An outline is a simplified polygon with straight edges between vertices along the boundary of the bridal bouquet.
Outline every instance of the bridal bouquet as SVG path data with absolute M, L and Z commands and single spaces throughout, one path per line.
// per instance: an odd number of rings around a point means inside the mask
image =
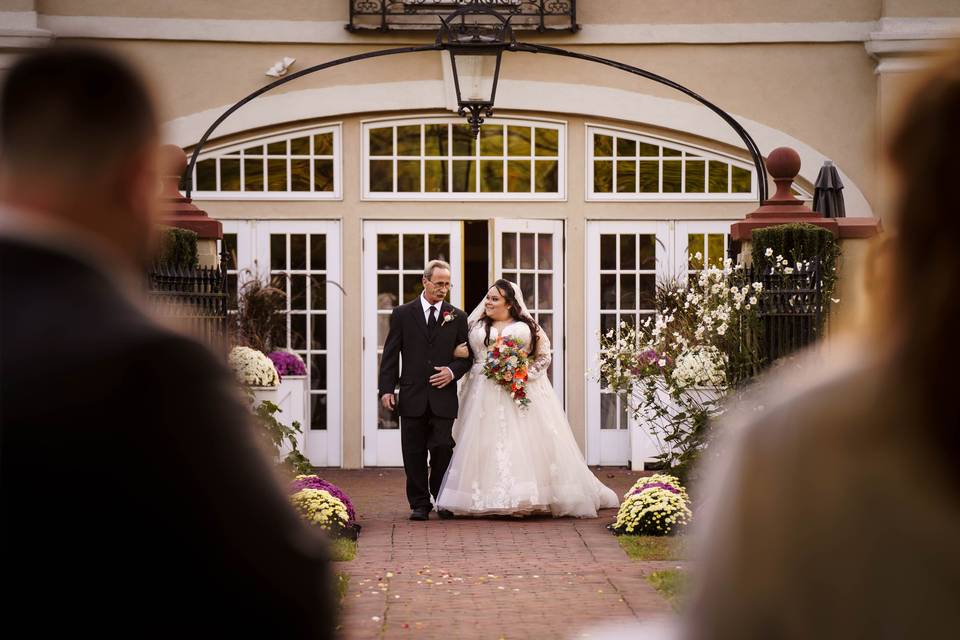
M 508 391 L 516 404 L 521 407 L 526 407 L 531 403 L 526 394 L 526 385 L 528 378 L 528 354 L 522 350 L 523 341 L 515 338 L 503 338 L 502 336 L 497 339 L 492 348 L 488 350 L 483 369 L 484 375 L 498 385 Z

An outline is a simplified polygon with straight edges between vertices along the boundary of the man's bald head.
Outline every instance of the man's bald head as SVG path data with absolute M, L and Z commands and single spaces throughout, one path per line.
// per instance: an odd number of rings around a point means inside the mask
M 0 201 L 10 209 L 30 218 L 34 225 L 42 221 L 50 229 L 54 220 L 96 237 L 127 265 L 137 267 L 150 259 L 150 242 L 159 204 L 158 127 L 155 110 L 144 82 L 129 65 L 108 52 L 87 48 L 54 46 L 22 57 L 8 72 L 0 97 Z
M 125 155 L 140 149 L 157 136 L 156 114 L 144 82 L 126 63 L 109 53 L 92 49 L 55 46 L 23 57 L 8 71 L 0 100 L 0 162 L 7 171 L 18 174 L 42 171 L 52 178 L 73 181 L 88 179 L 113 168 L 124 159 Z

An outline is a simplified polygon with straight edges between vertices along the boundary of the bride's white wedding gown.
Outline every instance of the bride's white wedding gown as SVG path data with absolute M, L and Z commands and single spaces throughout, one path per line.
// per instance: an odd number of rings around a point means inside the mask
M 456 446 L 436 504 L 459 515 L 469 515 L 550 513 L 554 516 L 597 517 L 597 509 L 618 507 L 617 495 L 597 479 L 589 469 L 576 443 L 562 407 L 546 374 L 551 360 L 551 345 L 542 330 L 538 331 L 537 353 L 530 363 L 527 393 L 531 403 L 525 408 L 518 407 L 506 391 L 484 376 L 483 365 L 487 351 L 484 322 L 477 322 L 469 329 L 469 340 L 475 361 L 461 388 L 459 415 L 453 427 Z M 525 345 L 530 345 L 530 329 L 525 323 L 517 322 L 504 327 L 503 335 L 521 339 Z M 491 326 L 490 344 L 497 338 L 497 330 Z

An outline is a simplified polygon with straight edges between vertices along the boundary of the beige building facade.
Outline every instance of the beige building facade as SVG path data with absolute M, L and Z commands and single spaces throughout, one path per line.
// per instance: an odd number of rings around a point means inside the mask
M 622 321 L 637 322 L 649 312 L 652 286 L 659 279 L 687 273 L 698 250 L 712 264 L 723 259 L 730 225 L 757 206 L 757 175 L 741 140 L 720 118 L 675 90 L 600 64 L 519 52 L 505 53 L 494 112 L 475 141 L 457 111 L 448 54 L 432 50 L 354 62 L 299 78 L 252 101 L 226 120 L 203 148 L 194 178 L 194 202 L 224 224 L 225 242 L 237 257 L 231 273 L 242 283 L 248 270 L 280 277 L 290 293 L 287 342 L 307 359 L 311 375 L 311 416 L 306 437 L 308 455 L 317 466 L 393 466 L 401 463 L 396 419 L 376 409 L 376 370 L 390 308 L 418 295 L 419 272 L 428 258 L 443 257 L 454 264 L 452 302 L 469 312 L 496 277 L 516 280 L 556 349 L 552 377 L 578 441 L 591 464 L 625 465 L 631 456 L 629 421 L 621 400 L 604 392 L 589 374 L 597 349 L 596 333 Z M 517 38 L 608 58 L 652 71 L 686 86 L 737 117 L 766 154 L 778 146 L 794 147 L 803 161 L 796 192 L 809 199 L 818 170 L 828 158 L 841 169 L 848 216 L 882 217 L 884 196 L 878 149 L 913 76 L 960 31 L 960 4 L 953 0 L 760 1 L 680 3 L 663 0 L 580 0 L 576 5 L 577 32 L 518 32 Z M 151 80 L 162 109 L 166 139 L 190 151 L 210 124 L 231 104 L 276 79 L 265 73 L 291 59 L 287 73 L 366 51 L 430 43 L 432 33 L 350 33 L 348 0 L 227 1 L 65 0 L 0 0 L 0 69 L 24 51 L 57 40 L 104 45 L 139 65 Z

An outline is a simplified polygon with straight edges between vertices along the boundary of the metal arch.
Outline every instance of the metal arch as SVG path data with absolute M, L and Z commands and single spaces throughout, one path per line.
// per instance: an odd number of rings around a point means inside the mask
M 200 139 L 194 149 L 181 180 L 186 184 L 185 197 L 190 198 L 193 188 L 193 171 L 202 148 L 212 133 L 232 114 L 249 102 L 277 87 L 309 74 L 329 68 L 357 61 L 374 58 L 407 53 L 414 53 L 438 50 L 444 48 L 435 44 L 420 46 L 395 48 L 358 54 L 312 66 L 279 79 L 251 93 L 230 107 L 211 124 Z
M 752 158 L 757 174 L 758 200 L 761 205 L 768 197 L 767 173 L 763 157 L 755 141 L 736 119 L 722 109 L 691 90 L 667 78 L 634 66 L 601 57 L 543 45 L 511 42 L 503 44 L 504 50 L 548 54 L 594 62 L 640 76 L 672 88 L 692 98 L 712 111 L 727 123 L 741 138 Z M 185 194 L 188 199 L 193 191 L 193 172 L 202 148 L 214 131 L 231 115 L 247 103 L 277 87 L 309 74 L 339 65 L 362 60 L 406 53 L 414 53 L 447 49 L 446 42 L 420 46 L 395 48 L 358 54 L 312 66 L 275 81 L 251 93 L 230 107 L 213 122 L 196 144 L 182 178 L 186 185 Z
M 768 197 L 767 173 L 763 157 L 756 142 L 737 120 L 725 111 L 693 91 L 663 76 L 623 63 L 601 57 L 548 46 L 526 43 L 517 43 L 509 46 L 507 50 L 539 53 L 574 58 L 605 65 L 646 78 L 674 89 L 692 98 L 712 111 L 724 120 L 741 138 L 750 154 L 757 173 L 758 198 L 761 205 Z

